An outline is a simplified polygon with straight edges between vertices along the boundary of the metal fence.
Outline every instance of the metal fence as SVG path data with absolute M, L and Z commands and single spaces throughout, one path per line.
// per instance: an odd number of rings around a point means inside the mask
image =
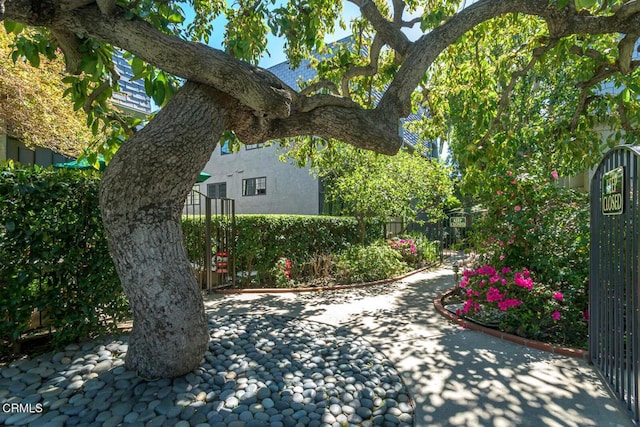
M 630 415 L 637 423 L 640 415 L 639 396 L 640 331 L 639 302 L 639 247 L 640 227 L 639 221 L 638 167 L 639 149 L 622 145 L 609 152 L 599 165 L 591 182 L 591 237 L 589 347 L 591 360 L 614 395 L 619 399 Z
M 235 200 L 226 198 L 210 198 L 194 189 L 188 197 L 183 210 L 183 217 L 197 225 L 195 232 L 185 233 L 186 245 L 198 282 L 204 290 L 210 291 L 222 287 L 234 285 L 236 277 L 235 248 Z
M 415 222 L 407 224 L 399 220 L 392 219 L 387 221 L 384 226 L 384 236 L 387 238 L 396 236 L 406 233 L 419 233 L 426 236 L 430 241 L 438 242 L 440 262 L 459 251 L 475 252 L 470 238 L 473 227 L 477 217 L 477 213 L 470 213 L 462 211 L 457 211 L 448 213 L 445 219 L 434 222 L 429 221 L 425 218 L 417 218 L 423 223 Z

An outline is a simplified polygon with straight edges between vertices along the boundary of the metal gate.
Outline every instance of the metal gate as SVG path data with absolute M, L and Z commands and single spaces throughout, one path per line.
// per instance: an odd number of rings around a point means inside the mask
M 183 218 L 188 219 L 188 223 L 183 222 L 183 231 L 185 235 L 185 245 L 199 283 L 203 289 L 209 291 L 222 287 L 234 285 L 236 276 L 235 265 L 235 200 L 226 198 L 210 198 L 194 189 L 188 196 L 183 212 Z M 194 229 L 187 230 L 188 226 Z
M 640 414 L 639 397 L 640 328 L 638 308 L 639 304 L 639 237 L 638 162 L 640 151 L 636 147 L 620 146 L 609 152 L 599 165 L 591 182 L 591 237 L 589 346 L 590 358 L 613 393 L 627 410 L 632 418 L 637 422 Z

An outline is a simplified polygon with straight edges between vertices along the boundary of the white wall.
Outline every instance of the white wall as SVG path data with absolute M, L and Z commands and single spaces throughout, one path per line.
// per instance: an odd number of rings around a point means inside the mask
M 203 171 L 213 176 L 200 184 L 200 190 L 203 194 L 207 194 L 207 184 L 219 182 L 227 182 L 227 197 L 235 199 L 236 213 L 241 214 L 253 213 L 270 214 L 303 214 L 314 215 L 319 213 L 319 183 L 309 172 L 309 168 L 299 168 L 294 165 L 281 162 L 277 157 L 281 153 L 280 148 L 274 145 L 257 149 L 247 150 L 245 146 L 241 146 L 239 152 L 221 155 L 221 146 L 217 147 Z M 266 195 L 242 196 L 243 179 L 257 178 L 266 177 Z

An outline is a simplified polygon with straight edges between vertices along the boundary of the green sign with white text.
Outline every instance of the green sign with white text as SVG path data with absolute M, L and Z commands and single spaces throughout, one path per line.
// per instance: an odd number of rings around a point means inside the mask
M 620 166 L 604 174 L 602 182 L 602 211 L 603 215 L 619 215 L 623 213 L 624 209 L 624 167 Z
M 466 217 L 462 216 L 458 216 L 460 217 L 450 217 L 450 227 L 455 228 L 466 228 L 467 224 Z

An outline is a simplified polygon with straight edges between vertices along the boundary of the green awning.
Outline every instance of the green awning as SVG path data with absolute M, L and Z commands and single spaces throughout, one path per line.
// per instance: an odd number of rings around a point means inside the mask
M 53 164 L 54 168 L 65 169 L 74 169 L 83 170 L 92 169 L 95 167 L 90 164 L 86 158 L 79 160 L 75 160 L 67 162 Z M 212 176 L 205 172 L 201 172 L 197 178 L 196 183 L 202 183 Z M 103 171 L 106 167 L 106 163 L 103 156 L 98 156 L 99 170 Z

